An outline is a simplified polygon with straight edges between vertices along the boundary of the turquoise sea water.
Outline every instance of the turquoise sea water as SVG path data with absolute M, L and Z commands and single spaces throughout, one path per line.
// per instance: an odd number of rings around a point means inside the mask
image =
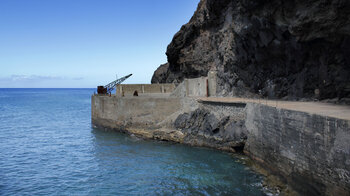
M 0 195 L 264 195 L 261 186 L 261 177 L 237 161 L 232 155 L 211 149 L 190 147 L 185 145 L 163 142 L 145 140 L 110 131 L 96 129 L 92 127 L 90 116 L 90 97 L 95 89 L 0 89 Z

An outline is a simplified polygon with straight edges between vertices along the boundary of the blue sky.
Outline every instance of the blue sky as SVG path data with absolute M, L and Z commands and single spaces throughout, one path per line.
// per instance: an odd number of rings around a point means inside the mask
M 196 9 L 199 0 L 0 0 L 0 88 L 44 88 L 48 87 L 61 88 L 67 87 L 78 88 L 87 88 L 105 84 L 116 79 L 116 74 L 121 77 L 130 73 L 135 74 L 125 82 L 128 83 L 149 83 L 155 69 L 161 64 L 166 62 L 166 48 L 174 35 L 183 25 L 188 22 Z

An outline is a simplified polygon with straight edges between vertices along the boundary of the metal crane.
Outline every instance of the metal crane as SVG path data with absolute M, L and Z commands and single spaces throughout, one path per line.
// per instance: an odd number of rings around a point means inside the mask
M 114 81 L 104 86 L 98 86 L 98 90 L 97 88 L 98 94 L 109 94 L 113 91 L 117 84 L 121 84 L 124 81 L 131 76 L 132 76 L 132 74 L 128 74 L 130 75 L 125 76 Z

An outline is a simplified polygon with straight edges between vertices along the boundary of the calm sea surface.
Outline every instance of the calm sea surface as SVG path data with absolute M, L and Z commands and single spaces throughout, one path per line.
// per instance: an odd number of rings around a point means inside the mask
M 261 186 L 261 177 L 250 170 L 245 166 L 237 162 L 237 158 L 233 158 L 230 154 L 204 148 L 195 148 L 183 145 L 170 143 L 144 140 L 128 136 L 124 134 L 92 128 L 90 116 L 90 97 L 95 89 L 0 89 L 0 195 L 264 195 Z

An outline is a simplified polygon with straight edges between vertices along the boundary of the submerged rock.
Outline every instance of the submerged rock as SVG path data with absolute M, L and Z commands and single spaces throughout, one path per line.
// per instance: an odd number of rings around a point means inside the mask
M 310 1 L 292 0 L 281 1 L 273 0 L 255 0 L 251 1 L 241 0 L 236 1 L 230 0 L 201 0 L 196 11 L 190 21 L 182 27 L 180 31 L 176 34 L 167 49 L 168 64 L 160 66 L 152 78 L 152 83 L 162 82 L 178 82 L 186 78 L 192 78 L 206 75 L 211 68 L 216 68 L 218 72 L 218 95 L 251 96 L 251 92 L 272 98 L 298 99 L 303 98 L 324 99 L 341 98 L 350 98 L 350 1 L 344 0 L 314 0 Z

